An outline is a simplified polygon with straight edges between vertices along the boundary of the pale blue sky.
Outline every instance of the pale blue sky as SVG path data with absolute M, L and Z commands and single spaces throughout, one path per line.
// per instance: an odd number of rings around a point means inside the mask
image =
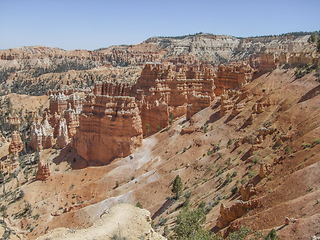
M 59 47 L 67 50 L 78 49 L 85 49 L 92 50 L 113 45 L 128 44 L 137 44 L 153 36 L 174 36 L 192 34 L 199 32 L 230 35 L 243 37 L 261 35 L 278 34 L 296 31 L 314 31 L 320 29 L 320 0 L 270 0 L 266 1 L 254 0 L 228 0 L 212 1 L 200 0 L 195 1 L 183 0 L 165 0 L 151 1 L 139 0 L 135 1 L 125 0 L 88 0 L 0 0 L 0 49 L 4 49 L 23 46 L 39 45 L 53 47 Z

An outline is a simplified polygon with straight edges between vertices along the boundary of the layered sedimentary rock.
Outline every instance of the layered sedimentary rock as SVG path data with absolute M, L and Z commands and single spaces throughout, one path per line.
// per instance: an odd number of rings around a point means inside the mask
M 73 93 L 70 95 L 69 96 L 64 94 L 64 92 L 58 92 L 58 94 L 51 94 L 50 97 L 50 104 L 49 108 L 50 112 L 52 115 L 56 113 L 58 114 L 62 114 L 64 111 L 68 109 L 69 105 L 70 104 L 71 104 L 71 108 L 75 110 L 78 115 L 82 110 L 83 100 L 84 99 Z
M 313 52 L 280 52 L 282 53 L 276 52 L 266 52 L 268 53 L 264 53 L 260 54 L 260 61 L 259 70 L 262 71 L 270 71 L 273 69 L 277 68 L 281 64 L 312 64 L 318 66 L 320 66 L 320 59 L 318 55 Z
M 230 66 L 220 65 L 218 68 L 217 74 L 217 78 L 215 80 L 216 90 L 215 88 L 215 93 L 217 96 L 221 95 L 224 91 L 224 89 L 231 89 L 242 85 L 245 84 L 252 79 L 253 73 L 253 72 L 252 68 L 248 65 L 243 64 L 245 65 L 234 66 Z
M 215 89 L 214 82 L 214 78 L 215 76 L 211 68 L 203 66 L 194 66 L 192 67 L 183 65 L 181 66 L 170 66 L 166 67 L 163 65 L 146 65 L 142 72 L 141 76 L 138 80 L 136 86 L 134 86 L 139 94 L 138 97 L 139 100 L 139 95 L 145 96 L 145 101 L 153 103 L 155 100 L 167 103 L 169 108 L 169 113 L 172 113 L 173 118 L 179 117 L 185 114 L 189 118 L 198 110 L 209 106 L 215 96 L 214 89 Z M 149 120 L 142 118 L 143 123 L 145 123 Z
M 162 129 L 163 128 L 167 127 L 169 124 L 169 113 L 168 104 L 164 102 L 165 101 L 160 102 L 156 99 L 153 103 L 145 102 L 146 101 L 139 102 L 140 115 L 142 120 L 142 124 L 143 132 L 146 133 L 153 133 Z
M 274 53 L 264 53 L 260 54 L 260 63 L 259 70 L 262 71 L 269 71 L 278 67 L 279 65 L 279 60 Z
M 60 136 L 60 124 L 62 119 L 66 119 L 68 130 L 68 137 L 73 137 L 73 145 L 81 156 L 90 161 L 99 161 L 103 163 L 109 163 L 113 158 L 127 156 L 137 147 L 141 145 L 142 134 L 153 133 L 169 125 L 169 117 L 174 119 L 185 115 L 189 119 L 197 112 L 209 106 L 215 96 L 215 89 L 214 80 L 216 76 L 210 67 L 202 65 L 186 66 L 188 65 L 168 66 L 157 64 L 147 64 L 136 84 L 132 86 L 126 83 L 97 82 L 93 88 L 91 93 L 87 95 L 84 103 L 76 99 L 75 95 L 67 96 L 62 93 L 50 97 L 54 103 L 50 105 L 50 111 L 53 115 L 51 119 L 51 123 L 55 130 L 54 136 Z M 223 79 L 230 82 L 227 88 L 233 88 L 245 83 L 252 77 L 252 71 L 250 67 L 244 65 L 240 67 L 233 67 L 229 70 L 222 70 L 233 73 L 229 76 L 221 75 Z M 234 105 L 234 101 L 230 101 L 230 107 L 226 111 L 233 108 L 233 114 L 237 115 L 243 108 L 243 104 Z M 240 91 L 230 91 L 231 97 L 235 96 L 240 100 L 246 98 L 247 94 Z M 228 105 L 223 102 L 221 107 L 223 112 Z M 226 93 L 226 98 L 222 100 L 229 101 L 229 97 Z M 78 115 L 79 110 L 82 105 L 82 113 Z M 70 104 L 66 110 L 65 103 Z M 237 74 L 241 77 L 232 77 Z M 64 110 L 59 112 L 59 108 Z M 225 79 L 234 79 L 229 81 Z
M 73 147 L 77 149 L 77 153 L 88 161 L 98 161 L 104 163 L 109 163 L 114 157 L 123 157 L 131 154 L 134 149 L 141 146 L 143 137 L 142 132 L 142 127 L 141 118 L 139 114 L 139 110 L 134 97 L 130 97 L 118 96 L 117 97 L 96 95 L 91 94 L 87 96 L 87 100 L 83 106 L 83 111 L 80 117 L 80 126 L 73 140 Z
M 50 171 L 48 163 L 44 163 L 41 159 L 38 164 L 38 170 L 36 174 L 36 180 L 40 180 L 43 181 L 47 180 L 50 176 Z
M 188 100 L 187 113 L 187 119 L 189 119 L 196 113 L 209 106 L 212 100 L 210 96 L 204 95 L 197 95 L 191 94 L 191 95 Z
M 20 134 L 16 131 L 15 130 L 12 134 L 12 140 L 9 146 L 9 152 L 10 156 L 12 154 L 16 155 L 23 150 L 23 143 L 21 139 Z
M 53 133 L 53 129 L 50 125 L 47 119 L 48 118 L 45 118 L 42 123 L 36 122 L 38 123 L 33 123 L 31 127 L 31 139 L 30 143 L 31 147 L 35 150 L 41 151 L 43 149 L 52 147 L 54 143 Z
M 221 94 L 220 103 L 221 103 L 220 108 L 220 117 L 222 117 L 227 114 L 228 111 L 232 109 L 234 104 L 229 98 L 228 91 L 224 91 L 222 95 Z
M 93 89 L 93 94 L 96 95 L 100 95 L 119 96 L 129 96 L 133 94 L 133 92 L 130 84 L 126 83 L 122 83 L 102 82 L 96 82 L 96 83 Z
M 64 93 L 60 93 L 57 95 L 50 95 L 50 107 L 49 107 L 51 114 L 54 114 L 56 111 L 59 115 L 60 114 L 65 110 L 66 110 L 68 105 L 67 98 Z

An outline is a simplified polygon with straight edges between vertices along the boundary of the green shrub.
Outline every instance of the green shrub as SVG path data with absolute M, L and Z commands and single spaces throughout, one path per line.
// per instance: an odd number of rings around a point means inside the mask
M 248 172 L 248 177 L 251 178 L 255 176 L 256 174 L 254 171 L 250 170 Z
M 186 198 L 190 198 L 191 196 L 191 191 L 189 191 L 183 196 Z
M 231 182 L 232 182 L 232 177 L 230 173 L 227 173 L 225 183 L 226 185 Z
M 290 146 L 287 146 L 285 149 L 286 153 L 289 154 L 292 150 Z
M 242 178 L 240 182 L 243 186 L 247 181 L 247 180 L 243 178 L 243 180 Z
M 238 191 L 238 186 L 234 185 L 236 186 L 233 186 L 231 190 L 232 194 L 233 195 L 237 193 Z
M 314 140 L 314 144 L 320 144 L 320 138 Z
M 237 231 L 235 231 L 229 234 L 229 240 L 245 240 L 247 236 L 251 233 L 252 233 L 252 230 L 249 228 L 245 226 L 240 226 L 239 230 Z
M 308 148 L 311 147 L 311 143 L 306 143 L 305 145 L 304 143 L 304 148 Z
M 203 200 L 199 205 L 198 208 L 204 209 L 206 204 L 205 203 Z
M 232 139 L 229 139 L 227 143 L 227 146 L 229 146 L 233 144 L 233 143 Z
M 279 237 L 276 233 L 276 230 L 274 229 L 272 229 L 267 235 L 262 238 L 265 240 L 275 240 L 279 239 Z
M 232 177 L 236 177 L 238 173 L 237 171 L 234 171 L 232 175 Z
M 259 158 L 257 157 L 256 156 L 253 160 L 253 163 L 256 164 L 259 162 Z
M 168 236 L 168 235 L 170 232 L 169 228 L 167 227 L 169 226 L 165 226 L 164 229 L 163 237 L 164 235 L 164 237 Z
M 169 124 L 172 125 L 174 121 L 173 113 L 171 112 L 169 116 Z
M 186 209 L 181 211 L 181 212 L 177 217 L 177 224 L 175 228 L 173 229 L 174 231 L 174 239 L 205 239 L 209 239 L 210 234 L 206 231 L 203 229 L 202 224 L 204 224 L 206 220 L 206 217 L 202 208 L 197 208 L 192 210 Z
M 190 198 L 186 198 L 184 202 L 182 204 L 183 207 L 188 208 L 190 204 Z
M 141 203 L 139 201 L 136 205 L 136 207 L 143 209 L 143 207 Z

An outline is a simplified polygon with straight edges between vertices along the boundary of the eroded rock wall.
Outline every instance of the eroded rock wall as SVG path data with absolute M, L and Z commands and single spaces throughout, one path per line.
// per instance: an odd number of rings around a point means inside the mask
M 124 157 L 132 153 L 133 150 L 141 146 L 143 137 L 142 132 L 142 125 L 141 118 L 139 114 L 139 110 L 134 97 L 118 96 L 104 96 L 91 94 L 87 96 L 87 100 L 83 107 L 83 112 L 80 116 L 80 126 L 73 140 L 73 146 L 77 151 L 78 154 L 88 161 L 98 161 L 105 164 L 110 162 L 114 157 Z
M 252 79 L 253 73 L 253 72 L 252 68 L 248 65 L 243 64 L 245 65 L 234 66 L 230 66 L 220 65 L 218 68 L 217 74 L 217 78 L 215 80 L 215 84 L 216 86 L 215 93 L 218 97 L 219 96 L 226 90 L 234 88 L 242 85 L 245 84 Z

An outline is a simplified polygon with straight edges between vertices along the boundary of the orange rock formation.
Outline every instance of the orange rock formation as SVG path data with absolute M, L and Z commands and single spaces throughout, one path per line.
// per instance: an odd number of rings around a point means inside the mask
M 16 155 L 20 152 L 22 151 L 23 147 L 23 143 L 21 139 L 20 134 L 16 131 L 15 130 L 12 134 L 12 140 L 9 146 L 9 152 L 10 156 L 12 154 Z
M 38 164 L 38 170 L 36 174 L 36 180 L 40 180 L 43 181 L 47 180 L 50 176 L 50 171 L 48 163 L 44 163 L 40 160 Z
M 156 132 L 169 125 L 169 115 L 175 118 L 185 116 L 189 119 L 197 112 L 209 106 L 215 96 L 214 74 L 212 68 L 202 65 L 189 66 L 185 65 L 171 66 L 147 64 L 142 71 L 141 76 L 133 87 L 126 83 L 97 82 L 91 93 L 86 95 L 86 100 L 80 99 L 74 92 L 69 96 L 62 92 L 50 96 L 50 103 L 51 123 L 54 128 L 54 137 L 58 137 L 60 147 L 67 145 L 68 138 L 73 137 L 73 145 L 79 154 L 88 161 L 97 161 L 108 164 L 113 158 L 127 156 L 137 147 L 141 146 L 142 134 L 148 134 Z M 248 66 L 244 65 L 239 67 L 225 68 L 220 68 L 221 74 L 217 79 L 222 84 L 228 83 L 226 88 L 233 88 L 245 83 L 252 77 L 252 69 Z M 243 104 L 234 105 L 232 102 L 230 109 L 234 108 L 233 114 L 237 115 L 243 108 Z M 236 95 L 241 100 L 247 96 L 240 91 L 230 92 L 230 95 Z M 67 135 L 65 128 L 61 128 L 62 120 L 67 126 Z M 221 107 L 223 113 L 224 102 Z M 61 129 L 65 131 L 61 135 Z
M 231 89 L 242 85 L 246 83 L 251 80 L 253 75 L 253 71 L 249 65 L 229 66 L 220 65 L 218 68 L 217 77 L 215 80 L 216 90 L 215 88 L 215 93 L 217 96 L 221 95 L 224 91 L 224 89 Z
M 240 200 L 237 200 L 234 205 L 228 208 L 225 208 L 223 204 L 220 205 L 220 215 L 217 220 L 217 227 L 222 228 L 226 227 L 227 226 L 234 220 L 240 217 L 246 213 L 248 209 L 252 209 L 258 206 L 258 202 L 257 200 L 253 200 L 245 202 Z
M 320 66 L 320 59 L 318 55 L 317 55 L 313 52 L 294 52 L 290 53 L 286 52 L 278 53 L 274 52 L 270 52 L 268 53 L 264 53 L 260 54 L 260 63 L 259 70 L 262 71 L 266 72 L 276 68 L 281 64 L 308 64 L 310 63 L 317 66 Z
M 73 147 L 77 149 L 77 153 L 88 161 L 98 161 L 104 163 L 108 163 L 115 157 L 124 157 L 132 153 L 133 150 L 141 145 L 143 136 L 142 135 L 142 129 L 141 118 L 139 114 L 139 110 L 134 97 L 130 97 L 118 96 L 114 97 L 89 94 L 83 108 L 83 112 L 80 117 L 80 126 L 73 140 Z
M 241 185 L 239 189 L 239 191 L 241 195 L 242 200 L 247 201 L 251 198 L 250 197 L 256 194 L 256 190 L 253 186 L 252 184 L 248 184 L 245 186 Z

